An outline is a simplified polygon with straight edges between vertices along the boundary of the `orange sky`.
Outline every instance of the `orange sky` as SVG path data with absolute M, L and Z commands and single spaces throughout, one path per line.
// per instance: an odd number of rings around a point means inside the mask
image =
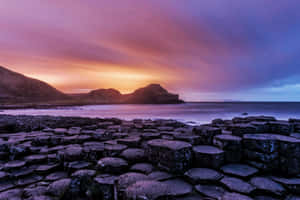
M 117 2 L 112 0 L 0 0 L 0 65 L 13 70 L 47 82 L 65 92 L 72 93 L 83 92 L 100 88 L 116 88 L 125 94 L 150 83 L 159 83 L 172 92 L 179 93 L 184 100 L 238 99 L 257 100 L 277 99 L 300 100 L 300 94 L 296 95 L 300 81 L 299 55 L 300 39 L 300 23 L 299 0 L 287 0 L 278 2 L 255 0 L 233 0 L 229 1 L 211 0 L 193 0 L 185 1 L 163 0 L 122 0 Z M 287 94 L 287 88 L 292 88 Z

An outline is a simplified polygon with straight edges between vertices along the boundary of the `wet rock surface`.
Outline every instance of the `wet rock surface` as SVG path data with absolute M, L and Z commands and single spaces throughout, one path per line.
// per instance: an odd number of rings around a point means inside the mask
M 93 119 L 72 117 L 28 116 L 15 116 L 0 115 L 0 181 L 0 200 L 12 199 L 17 200 L 96 200 L 100 199 L 105 200 L 171 200 L 175 199 L 188 200 L 214 199 L 229 200 L 272 200 L 285 199 L 290 200 L 299 199 L 300 191 L 300 120 L 278 121 L 274 118 L 265 116 L 236 118 L 229 120 L 216 119 L 210 124 L 199 126 L 191 126 L 172 120 L 141 120 L 124 121 L 117 119 Z

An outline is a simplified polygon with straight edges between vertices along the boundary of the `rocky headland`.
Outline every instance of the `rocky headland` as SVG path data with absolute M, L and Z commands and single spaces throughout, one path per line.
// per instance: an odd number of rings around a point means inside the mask
M 285 121 L 280 121 L 272 117 L 261 116 L 240 118 L 229 120 L 215 119 L 212 123 L 199 126 L 191 126 L 172 120 L 146 120 L 138 119 L 130 121 L 125 121 L 118 119 L 95 119 L 71 117 L 31 116 L 18 116 L 0 115 L 0 200 L 100 200 L 164 200 L 174 199 L 179 200 L 206 200 L 210 199 L 221 200 L 295 200 L 300 199 L 300 120 L 292 119 Z
M 73 94 L 67 94 L 60 91 L 43 81 L 27 77 L 22 74 L 12 71 L 0 66 L 0 108 L 3 109 L 30 108 L 44 108 L 60 106 L 88 105 L 95 104 L 172 104 L 183 103 L 183 101 L 179 99 L 179 95 L 170 93 L 159 84 L 150 84 L 143 88 L 138 89 L 132 93 L 128 94 L 121 94 L 117 89 L 99 89 L 91 91 L 87 93 Z

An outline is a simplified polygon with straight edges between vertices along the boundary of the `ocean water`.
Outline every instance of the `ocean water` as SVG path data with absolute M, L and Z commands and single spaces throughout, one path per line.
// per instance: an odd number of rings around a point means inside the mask
M 0 114 L 23 115 L 43 115 L 66 116 L 96 117 L 105 118 L 115 117 L 121 119 L 130 120 L 138 118 L 149 119 L 174 119 L 191 124 L 200 124 L 207 123 L 216 118 L 229 119 L 235 117 L 242 116 L 242 113 L 248 113 L 248 115 L 268 115 L 276 117 L 277 119 L 300 118 L 300 103 L 284 102 L 219 102 L 215 103 L 211 102 L 189 103 L 173 105 L 91 105 L 85 106 L 63 107 L 52 109 L 29 109 L 7 110 L 3 110 Z

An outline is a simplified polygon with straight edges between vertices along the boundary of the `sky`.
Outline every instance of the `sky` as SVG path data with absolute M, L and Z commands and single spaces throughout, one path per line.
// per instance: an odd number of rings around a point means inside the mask
M 200 0 L 114 0 L 0 0 L 0 65 L 28 76 L 43 80 L 63 91 L 69 93 L 85 92 L 100 88 L 115 88 L 124 93 L 131 92 L 135 89 L 151 83 L 159 83 L 170 91 L 179 94 L 186 101 L 225 101 L 229 100 L 248 101 L 300 101 L 300 0 Z

